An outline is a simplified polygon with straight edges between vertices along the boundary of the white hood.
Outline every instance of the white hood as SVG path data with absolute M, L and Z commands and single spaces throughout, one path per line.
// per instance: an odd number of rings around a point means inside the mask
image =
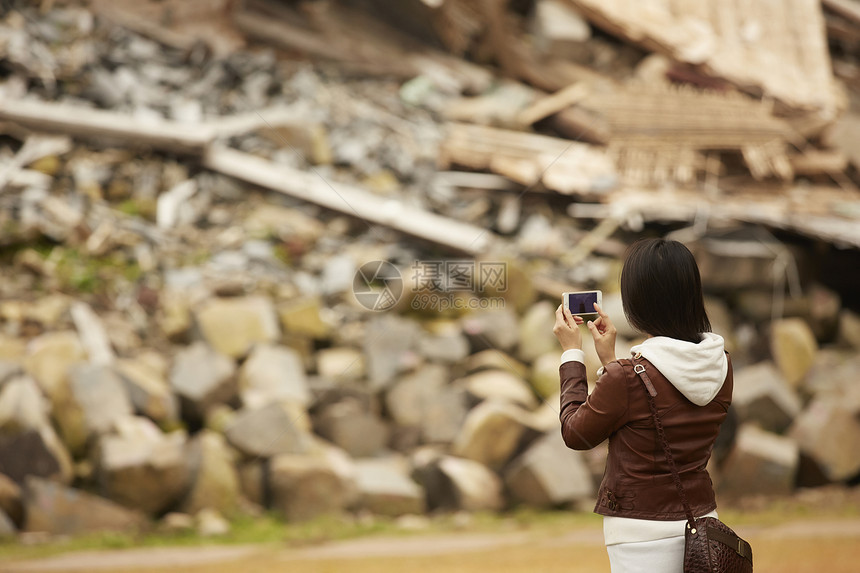
M 653 337 L 630 349 L 634 355 L 639 352 L 690 401 L 699 406 L 707 405 L 717 394 L 725 381 L 728 370 L 728 362 L 724 350 L 724 338 L 713 333 L 703 333 L 703 338 L 698 344 L 666 337 Z

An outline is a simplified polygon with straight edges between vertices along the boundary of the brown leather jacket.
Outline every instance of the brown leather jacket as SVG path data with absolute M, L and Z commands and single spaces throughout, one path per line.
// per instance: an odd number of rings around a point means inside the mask
M 622 359 L 609 363 L 589 396 L 585 366 L 579 362 L 566 362 L 560 366 L 561 390 L 560 418 L 563 438 L 568 447 L 578 450 L 590 449 L 609 438 L 609 453 L 594 512 L 602 515 L 657 520 L 680 520 L 686 517 L 654 425 L 645 387 L 633 368 L 636 363 L 643 364 L 657 392 L 655 400 L 660 418 L 693 513 L 697 516 L 705 515 L 716 508 L 713 486 L 706 468 L 720 425 L 726 417 L 732 394 L 733 379 L 730 359 L 726 380 L 714 399 L 705 406 L 697 406 L 688 400 L 646 359 Z

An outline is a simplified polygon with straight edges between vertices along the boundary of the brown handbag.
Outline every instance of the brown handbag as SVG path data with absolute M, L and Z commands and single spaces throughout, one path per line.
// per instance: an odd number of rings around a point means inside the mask
M 634 365 L 634 370 L 640 377 L 648 394 L 649 403 L 656 430 L 663 447 L 674 481 L 679 493 L 687 519 L 685 535 L 684 573 L 753 573 L 753 558 L 750 544 L 735 534 L 733 530 L 718 519 L 711 517 L 695 519 L 688 501 L 657 411 L 655 400 L 657 393 L 642 363 Z

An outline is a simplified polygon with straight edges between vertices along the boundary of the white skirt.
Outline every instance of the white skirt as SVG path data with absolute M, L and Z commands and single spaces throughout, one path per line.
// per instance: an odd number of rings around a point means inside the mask
M 650 541 L 621 543 L 606 546 L 611 568 L 611 573 L 683 573 L 683 566 L 685 542 L 684 535 Z

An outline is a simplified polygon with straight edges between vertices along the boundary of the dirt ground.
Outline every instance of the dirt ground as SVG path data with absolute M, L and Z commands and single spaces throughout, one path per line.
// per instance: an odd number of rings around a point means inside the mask
M 374 536 L 346 541 L 330 542 L 303 548 L 285 548 L 269 545 L 220 546 L 140 549 L 72 553 L 46 558 L 0 564 L 0 571 L 8 573 L 60 573 L 103 572 L 122 573 L 165 573 L 173 571 L 192 573 L 272 573 L 284 571 L 324 573 L 346 571 L 351 573 L 428 572 L 471 573 L 490 571 L 497 573 L 531 572 L 556 573 L 609 571 L 599 523 L 561 534 L 531 530 L 510 532 L 416 534 L 405 536 Z M 774 524 L 747 524 L 735 529 L 753 544 L 756 573 L 854 573 L 860 570 L 860 518 L 809 518 Z

